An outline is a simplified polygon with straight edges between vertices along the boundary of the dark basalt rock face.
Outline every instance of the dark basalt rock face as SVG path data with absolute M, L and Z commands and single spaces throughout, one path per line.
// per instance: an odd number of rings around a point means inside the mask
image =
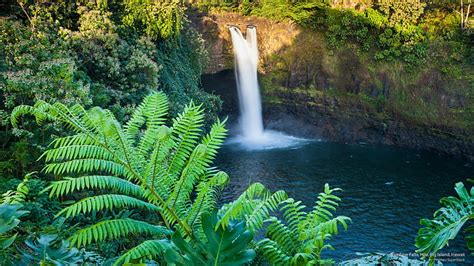
M 357 143 L 361 142 L 393 145 L 423 150 L 429 150 L 434 152 L 456 156 L 474 160 L 474 142 L 466 138 L 470 133 L 456 128 L 443 128 L 414 126 L 392 117 L 381 117 L 361 103 L 342 101 L 336 98 L 312 98 L 306 95 L 296 95 L 290 92 L 280 92 L 278 96 L 279 101 L 275 102 L 267 99 L 264 103 L 264 117 L 268 128 L 284 131 L 301 137 L 317 137 L 349 143 Z

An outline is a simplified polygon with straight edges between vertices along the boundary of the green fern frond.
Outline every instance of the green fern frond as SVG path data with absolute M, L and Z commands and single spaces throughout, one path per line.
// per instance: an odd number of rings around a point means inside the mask
M 16 190 L 9 190 L 6 192 L 2 194 L 1 201 L 2 204 L 15 205 L 19 204 L 21 205 L 25 200 L 30 190 L 29 189 L 29 185 L 28 187 L 29 179 L 37 172 L 32 172 L 25 175 L 24 178 L 21 183 L 18 184 Z
M 203 138 L 202 143 L 206 148 L 206 153 L 202 159 L 207 166 L 209 166 L 215 158 L 227 135 L 227 130 L 225 127 L 226 119 L 222 121 L 218 120 L 213 124 L 209 133 Z
M 195 228 L 195 232 L 201 234 L 200 226 L 201 222 L 200 219 L 203 213 L 208 213 L 212 211 L 215 207 L 217 202 L 217 192 L 228 182 L 229 176 L 224 172 L 217 172 L 212 175 L 207 181 L 201 181 L 197 187 L 197 196 L 189 210 L 185 219 L 192 228 Z
M 146 122 L 147 131 L 151 131 L 157 128 L 162 125 L 165 121 L 168 113 L 168 100 L 165 94 L 161 92 L 157 93 L 154 93 L 145 98 L 141 104 L 137 108 L 132 115 L 130 119 L 125 126 L 125 132 L 127 136 L 131 143 L 135 143 L 141 128 Z
M 48 114 L 46 110 L 50 105 L 45 102 L 41 100 L 38 100 L 34 106 L 22 105 L 16 107 L 12 110 L 11 117 L 11 124 L 15 127 L 19 126 L 18 125 L 18 121 L 19 117 L 29 114 L 35 116 L 36 122 L 41 125 L 42 124 L 46 121 L 49 120 L 53 120 L 53 117 Z
M 273 265 L 288 265 L 290 260 L 291 260 L 291 257 L 287 254 L 280 248 L 279 249 L 279 244 L 272 240 L 267 238 L 264 239 L 258 242 L 258 251 Z
M 87 145 L 97 145 L 97 143 L 94 138 L 86 134 L 84 134 L 80 133 L 72 136 L 68 136 L 64 137 L 56 138 L 51 142 L 49 146 L 54 148 L 58 148 L 62 147 L 71 146 L 78 145 L 76 146 Z
M 341 199 L 332 193 L 342 190 L 338 188 L 331 189 L 328 184 L 325 184 L 324 192 L 320 193 L 314 207 L 312 212 L 309 213 L 309 217 L 311 217 L 311 219 L 315 219 L 322 222 L 330 220 L 333 216 L 332 211 L 335 211 L 339 204 L 337 203 L 341 201 Z
M 295 253 L 301 244 L 299 241 L 297 231 L 293 231 L 289 228 L 281 221 L 275 217 L 272 217 L 265 222 L 269 222 L 269 224 L 266 228 L 266 233 L 270 238 L 272 243 L 279 245 L 282 252 L 285 252 L 285 254 L 290 254 Z M 268 243 L 268 239 L 263 239 L 262 245 Z M 260 247 L 261 245 L 259 242 L 256 247 Z
M 255 232 L 262 228 L 265 220 L 269 217 L 271 213 L 276 211 L 281 203 L 283 203 L 288 197 L 285 191 L 281 190 L 272 194 L 268 194 L 263 197 L 263 199 L 258 202 L 253 209 L 252 212 L 246 215 L 245 218 L 248 228 L 253 232 Z
M 174 154 L 170 160 L 168 170 L 168 174 L 175 177 L 179 173 L 181 172 L 184 167 L 187 160 L 191 154 L 199 138 L 204 119 L 203 110 L 198 106 L 191 104 L 186 107 L 183 113 L 173 120 L 172 134 L 172 138 L 175 144 Z
M 196 146 L 189 158 L 177 181 L 174 186 L 173 191 L 168 200 L 167 203 L 174 207 L 177 202 L 181 202 L 187 198 L 192 191 L 196 180 L 199 175 L 203 175 L 205 173 L 206 167 L 202 159 L 206 152 L 206 147 L 200 143 L 198 146 Z
M 280 204 L 284 202 L 287 198 L 287 194 L 283 191 L 278 191 L 272 194 L 260 183 L 254 183 L 245 190 L 238 199 L 230 203 L 223 206 L 220 211 L 220 216 L 221 218 L 217 225 L 225 228 L 231 220 L 242 218 L 245 219 L 248 228 L 253 232 L 255 232 L 261 228 L 265 220 L 269 218 L 271 212 L 274 212 Z
M 115 176 L 122 176 L 128 179 L 132 179 L 134 177 L 124 165 L 117 163 L 117 162 L 99 159 L 76 159 L 68 161 L 56 163 L 50 163 L 45 166 L 43 170 L 47 173 L 51 173 L 55 175 L 65 175 L 75 173 L 105 172 L 111 174 Z
M 75 145 L 63 146 L 45 151 L 40 158 L 44 158 L 46 162 L 69 160 L 80 159 L 84 159 L 91 158 L 109 160 L 113 160 L 114 156 L 110 151 L 102 147 L 96 145 L 92 145 Z
M 143 108 L 143 114 L 146 118 L 146 124 L 148 129 L 158 128 L 160 126 L 166 121 L 166 116 L 168 113 L 169 106 L 168 103 L 168 99 L 165 93 L 161 92 L 157 92 L 159 93 L 154 93 L 149 96 L 145 98 Z
M 301 201 L 296 201 L 292 198 L 289 198 L 289 199 L 285 201 L 281 209 L 282 213 L 283 211 L 283 216 L 289 227 L 291 231 L 298 231 L 301 223 L 305 221 L 307 213 L 303 211 L 306 207 L 306 206 L 301 204 Z
M 56 217 L 63 216 L 67 218 L 76 216 L 80 214 L 87 214 L 91 212 L 96 212 L 104 210 L 111 210 L 115 208 L 139 208 L 144 209 L 150 211 L 154 211 L 159 212 L 161 208 L 147 202 L 140 200 L 136 198 L 124 195 L 116 194 L 108 194 L 104 195 L 100 195 L 88 197 L 81 200 L 75 203 L 70 206 L 63 209 L 56 215 Z
M 173 147 L 173 143 L 170 137 L 171 131 L 168 127 L 164 126 L 160 126 L 155 135 L 155 139 L 154 143 L 149 144 L 154 146 L 152 152 L 150 156 L 150 160 L 145 169 L 144 176 L 148 183 L 150 183 L 151 188 L 156 189 L 159 195 L 160 195 L 164 198 L 168 198 L 168 197 L 171 192 L 171 187 L 174 180 L 170 177 L 166 171 L 165 167 L 161 167 L 165 164 L 171 149 Z
M 59 197 L 69 194 L 75 191 L 78 191 L 86 189 L 99 189 L 103 190 L 106 189 L 133 196 L 141 198 L 143 195 L 143 191 L 141 187 L 131 182 L 124 179 L 119 178 L 112 176 L 106 176 L 94 175 L 92 176 L 84 176 L 76 178 L 66 177 L 61 180 L 52 182 L 51 185 L 46 188 L 45 191 L 50 190 L 49 195 L 50 197 L 54 196 Z
M 201 143 L 195 147 L 186 165 L 182 171 L 178 181 L 174 187 L 173 192 L 167 201 L 174 206 L 181 204 L 186 204 L 186 201 L 193 190 L 195 184 L 199 179 L 200 176 L 205 176 L 204 174 L 210 166 L 223 142 L 226 136 L 227 131 L 224 126 L 224 122 L 217 121 L 212 127 L 209 133 L 203 139 Z
M 68 239 L 72 246 L 76 246 L 78 247 L 88 245 L 94 242 L 103 242 L 106 240 L 118 239 L 131 234 L 148 234 L 158 236 L 168 235 L 173 232 L 164 227 L 152 225 L 146 222 L 130 219 L 114 219 L 112 220 L 107 220 L 99 222 L 91 226 L 78 230 Z
M 138 261 L 142 262 L 146 259 L 153 259 L 162 257 L 164 252 L 169 248 L 170 248 L 170 244 L 169 240 L 163 239 L 158 240 L 148 240 L 134 247 L 126 252 L 117 259 L 114 263 L 114 265 L 123 265 L 128 263 L 132 261 Z
M 304 235 L 306 239 L 317 238 L 322 235 L 337 235 L 339 226 L 341 224 L 346 231 L 348 227 L 348 223 L 352 221 L 349 217 L 343 216 L 338 216 L 334 218 L 323 222 L 316 223 L 308 221 L 301 226 L 305 229 L 300 229 Z
M 333 247 L 325 242 L 333 235 L 337 235 L 339 226 L 347 230 L 347 223 L 351 221 L 349 217 L 341 216 L 333 217 L 332 213 L 338 205 L 339 198 L 332 193 L 341 189 L 331 189 L 326 183 L 324 192 L 320 193 L 311 213 L 304 212 L 305 206 L 291 198 L 286 200 L 280 204 L 280 210 L 283 214 L 284 221 L 274 217 L 267 220 L 269 224 L 266 228 L 266 238 L 260 241 L 257 245 L 263 254 L 271 263 L 281 265 L 312 265 L 322 263 L 321 257 L 321 252 L 325 249 Z

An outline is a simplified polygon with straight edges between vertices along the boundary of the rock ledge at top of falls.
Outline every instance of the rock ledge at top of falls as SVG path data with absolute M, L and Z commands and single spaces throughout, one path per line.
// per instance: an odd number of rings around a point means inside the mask
M 210 62 L 205 72 L 208 74 L 216 73 L 223 70 L 233 68 L 233 56 L 230 33 L 228 28 L 233 25 L 238 27 L 244 32 L 247 26 L 252 25 L 257 27 L 258 44 L 261 63 L 263 63 L 273 55 L 278 54 L 278 52 L 292 44 L 296 36 L 301 33 L 301 29 L 291 22 L 277 22 L 262 18 L 251 16 L 244 16 L 236 13 L 222 12 L 205 13 L 193 12 L 189 17 L 194 28 L 201 33 L 205 41 L 205 45 L 209 52 Z M 261 68 L 262 72 L 264 72 L 264 68 Z

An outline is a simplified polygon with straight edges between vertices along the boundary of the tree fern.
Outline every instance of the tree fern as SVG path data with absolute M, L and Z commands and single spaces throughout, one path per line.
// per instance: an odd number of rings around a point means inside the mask
M 333 217 L 333 213 L 338 205 L 340 198 L 332 194 L 340 189 L 332 189 L 326 184 L 323 192 L 318 195 L 318 199 L 315 204 L 311 212 L 307 213 L 303 210 L 307 208 L 299 201 L 289 198 L 281 204 L 280 210 L 283 216 L 283 220 L 273 216 L 265 221 L 269 224 L 266 228 L 266 237 L 257 243 L 258 251 L 263 254 L 266 259 L 273 264 L 282 265 L 297 265 L 322 264 L 320 253 L 327 248 L 333 248 L 325 242 L 333 235 L 337 234 L 339 225 L 342 225 L 344 229 L 347 229 L 347 224 L 350 220 L 348 217 L 342 216 Z
M 171 127 L 166 126 L 168 104 L 166 96 L 162 93 L 155 93 L 146 97 L 123 128 L 110 111 L 96 107 L 86 110 L 80 104 L 68 107 L 60 103 L 50 104 L 40 100 L 33 106 L 18 106 L 12 113 L 12 124 L 17 126 L 21 115 L 30 114 L 35 116 L 38 123 L 49 121 L 61 123 L 73 132 L 72 136 L 61 137 L 54 140 L 47 151 L 42 156 L 46 163 L 44 171 L 55 175 L 63 179 L 55 181 L 47 188 L 51 197 L 64 197 L 79 191 L 92 190 L 97 194 L 79 200 L 60 211 L 57 215 L 69 218 L 94 212 L 99 214 L 107 210 L 138 208 L 161 215 L 165 226 L 173 230 L 179 230 L 187 239 L 203 236 L 200 218 L 202 214 L 215 208 L 217 192 L 228 180 L 227 174 L 214 170 L 212 163 L 226 136 L 225 121 L 217 121 L 211 128 L 208 134 L 201 138 L 204 116 L 202 108 L 192 103 L 186 107 L 184 111 L 174 119 Z M 86 245 L 92 242 L 117 239 L 125 235 L 143 233 L 156 235 L 152 228 L 161 228 L 144 221 L 132 221 L 113 220 L 99 222 L 72 233 L 71 243 L 77 246 Z M 135 250 L 143 252 L 150 245 L 142 245 Z M 153 252 L 150 247 L 148 256 Z

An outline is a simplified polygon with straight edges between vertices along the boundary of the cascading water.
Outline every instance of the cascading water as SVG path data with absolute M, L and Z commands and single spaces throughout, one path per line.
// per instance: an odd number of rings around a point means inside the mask
M 246 38 L 244 38 L 238 27 L 231 27 L 230 29 L 234 51 L 235 59 L 235 69 L 238 91 L 241 115 L 240 120 L 241 131 L 244 137 L 248 138 L 257 139 L 262 138 L 264 132 L 262 118 L 261 103 L 257 77 L 258 57 L 257 36 L 255 27 L 248 27 L 247 29 Z
M 285 135 L 274 131 L 264 130 L 262 116 L 262 111 L 260 95 L 257 75 L 258 61 L 258 52 L 256 27 L 248 25 L 245 39 L 239 28 L 235 26 L 230 27 L 235 60 L 235 73 L 239 99 L 240 113 L 239 126 L 240 124 L 241 135 L 234 138 L 229 142 L 237 142 L 248 149 L 259 149 L 282 148 L 292 146 L 298 143 L 302 143 L 301 139 Z

